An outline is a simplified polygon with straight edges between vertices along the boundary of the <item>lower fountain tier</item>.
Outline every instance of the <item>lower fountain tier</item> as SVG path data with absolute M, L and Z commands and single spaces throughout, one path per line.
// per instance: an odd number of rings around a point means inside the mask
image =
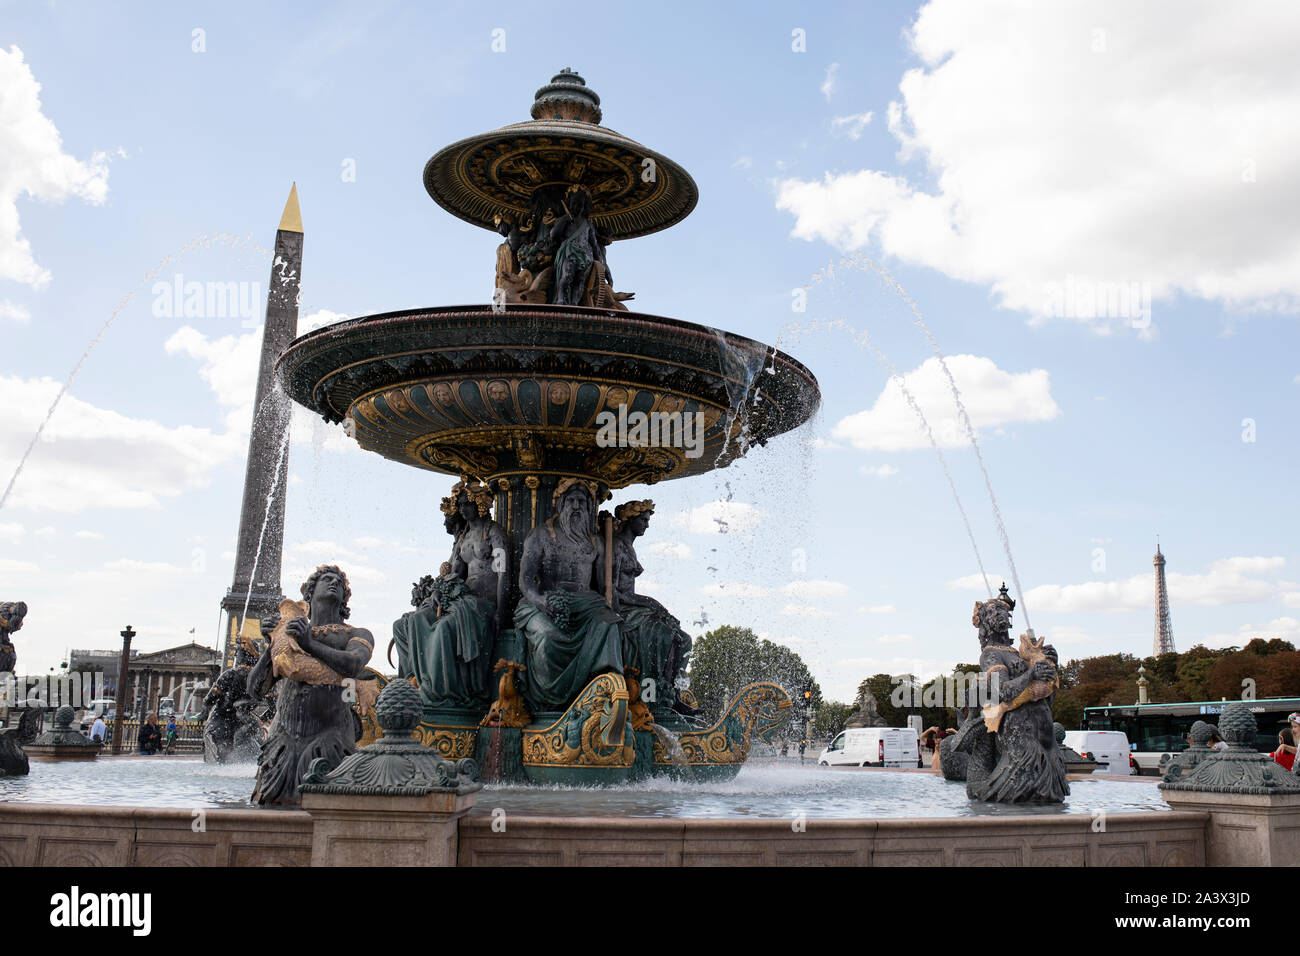
M 449 760 L 475 758 L 486 780 L 499 783 L 531 783 L 576 786 L 614 786 L 653 775 L 700 782 L 733 778 L 745 763 L 755 740 L 769 743 L 788 724 L 792 710 L 789 694 L 777 684 L 757 681 L 738 690 L 712 724 L 699 719 L 688 721 L 672 713 L 655 718 L 660 730 L 634 730 L 626 712 L 627 690 L 621 675 L 603 674 L 591 680 L 565 711 L 536 714 L 524 728 L 484 726 L 478 712 L 458 710 L 427 710 L 414 736 Z M 354 703 L 362 729 L 357 746 L 364 747 L 378 739 L 380 732 L 372 711 L 368 711 Z M 390 679 L 377 674 L 378 682 L 386 685 Z
M 295 340 L 279 359 L 277 371 L 289 396 L 332 422 L 344 421 L 361 447 L 410 466 L 489 481 L 520 475 L 583 476 L 611 489 L 693 475 L 726 466 L 753 446 L 805 423 L 821 403 L 818 385 L 810 371 L 788 355 L 744 337 L 687 322 L 639 314 L 584 307 L 487 305 L 395 312 L 349 320 L 319 329 Z

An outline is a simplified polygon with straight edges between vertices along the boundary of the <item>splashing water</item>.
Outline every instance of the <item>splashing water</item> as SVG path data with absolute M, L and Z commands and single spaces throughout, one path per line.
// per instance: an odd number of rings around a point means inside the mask
M 718 343 L 721 369 L 728 398 L 728 412 L 724 425 L 724 441 L 714 461 L 715 467 L 720 467 L 719 463 L 731 446 L 733 430 L 736 434 L 737 457 L 743 457 L 750 449 L 750 408 L 762 400 L 755 382 L 761 372 L 770 371 L 767 345 L 748 349 L 740 348 L 728 341 L 725 333 L 715 329 L 714 333 Z M 772 349 L 771 362 L 775 361 L 775 349 Z M 734 428 L 738 421 L 739 429 Z
M 864 260 L 882 279 L 888 288 L 900 297 L 912 312 L 915 324 L 925 335 L 938 359 L 947 381 L 969 442 L 974 452 L 984 480 L 998 532 L 1027 629 L 1032 633 L 1032 628 L 1005 526 L 975 432 L 966 410 L 956 383 L 937 341 L 922 316 L 918 307 L 907 292 L 885 268 L 871 259 Z M 857 265 L 851 256 L 850 263 Z
M 904 379 L 882 351 L 871 340 L 866 330 L 856 334 L 861 343 L 871 350 L 899 388 L 911 410 L 918 418 L 929 442 L 937 457 L 948 483 L 971 545 L 989 597 L 994 596 L 973 532 L 970 522 L 960 499 L 948 464 L 927 420 L 913 394 L 907 387 Z
M 287 399 L 278 380 L 276 380 L 270 393 L 266 396 L 268 400 L 278 395 L 284 410 L 281 433 L 277 448 L 275 469 L 267 496 L 263 520 L 254 557 L 245 604 L 241 613 L 239 631 L 243 631 L 251 600 L 267 528 L 269 524 L 275 495 L 281 484 L 281 476 L 287 457 L 288 445 L 291 434 L 291 417 L 287 403 Z
M 685 768 L 689 768 L 689 762 L 677 736 L 657 723 L 653 723 L 647 726 L 658 740 L 674 766 Z
M 23 453 L 0 499 L 0 511 L 4 508 L 20 475 L 53 415 L 73 381 L 92 352 L 119 315 L 143 288 L 159 275 L 162 269 L 176 261 L 195 248 L 202 247 L 208 248 L 217 243 L 228 243 L 232 245 L 252 241 L 229 233 L 220 233 L 212 236 L 201 236 L 190 241 L 174 252 L 163 257 L 117 305 L 93 338 L 67 377 Z
M 898 387 L 911 411 L 915 414 L 925 435 L 937 457 L 948 484 L 965 529 L 989 597 L 993 594 L 986 570 L 967 514 L 964 508 L 946 459 L 927 419 L 912 392 L 907 388 L 904 378 L 882 350 L 872 341 L 868 332 L 858 329 L 844 318 L 822 323 L 817 320 L 801 327 L 799 331 L 811 331 L 822 325 L 828 329 L 844 328 L 853 336 L 855 343 L 870 350 Z M 797 326 L 793 324 L 787 325 L 787 331 Z

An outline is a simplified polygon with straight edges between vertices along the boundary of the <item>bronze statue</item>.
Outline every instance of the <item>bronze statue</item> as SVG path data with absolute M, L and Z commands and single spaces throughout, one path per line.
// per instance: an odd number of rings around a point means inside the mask
M 16 650 L 11 640 L 11 635 L 22 627 L 28 608 L 25 602 L 7 602 L 0 604 L 0 673 L 13 673 L 16 666 Z
M 644 570 L 637 557 L 634 540 L 646 532 L 655 509 L 653 500 L 624 502 L 615 509 L 613 572 L 615 607 L 623 619 L 625 631 L 639 652 L 642 678 L 651 681 L 641 696 L 649 703 L 666 705 L 687 716 L 699 712 L 681 701 L 677 682 L 685 671 L 692 645 L 691 637 L 681 628 L 679 620 L 654 598 L 636 593 L 636 579 Z
M 506 542 L 504 530 L 490 518 L 492 494 L 477 481 L 461 480 L 443 502 L 446 529 L 456 535 L 451 558 L 437 578 L 424 577 L 416 586 L 411 599 L 415 609 L 393 623 L 393 643 L 398 649 L 399 677 L 415 679 L 427 708 L 480 708 L 489 702 L 493 688 L 491 679 L 498 607 L 504 602 L 504 561 Z
M 17 776 L 29 774 L 29 761 L 21 746 L 21 742 L 27 742 L 40 732 L 43 708 L 24 708 L 18 729 L 0 729 L 0 776 Z M 16 667 L 17 653 L 10 636 L 22 627 L 28 608 L 24 602 L 0 602 L 0 681 L 8 680 Z M 6 721 L 8 716 L 6 704 Z
M 250 762 L 257 760 L 264 736 L 261 722 L 252 710 L 259 700 L 248 693 L 248 676 L 258 657 L 257 649 L 246 637 L 236 643 L 234 666 L 221 673 L 203 700 L 201 719 L 203 723 L 204 761 L 210 763 Z
M 373 637 L 368 630 L 346 624 L 351 593 L 345 573 L 335 565 L 321 565 L 300 587 L 304 602 L 283 601 L 279 614 L 262 619 L 262 632 L 270 642 L 248 676 L 248 693 L 264 697 L 274 685 L 279 692 L 276 714 L 260 756 L 253 802 L 259 805 L 297 805 L 300 800 L 299 784 L 314 760 L 325 759 L 332 768 L 355 749 L 356 732 L 349 697 L 356 698 L 354 680 L 362 679 L 373 650 Z
M 1015 603 L 1003 585 L 998 596 L 975 605 L 971 623 L 977 627 L 981 646 L 979 685 L 982 699 L 989 702 L 979 712 L 968 715 L 956 735 L 940 749 L 945 776 L 956 777 L 954 765 L 964 756 L 968 797 L 989 802 L 1062 802 L 1069 792 L 1065 760 L 1055 738 L 1051 710 L 1052 697 L 1057 686 L 1057 653 L 1050 645 L 1029 635 L 1022 636 L 1019 650 L 1013 648 L 1009 632 Z
M 526 536 L 520 567 L 519 583 L 522 595 L 513 617 L 527 644 L 527 701 L 532 712 L 565 710 L 592 678 L 607 672 L 623 674 L 626 669 L 639 667 L 637 651 L 624 637 L 618 615 L 604 598 L 604 544 L 594 532 L 594 490 L 581 479 L 567 478 L 558 483 L 553 496 L 556 513 Z

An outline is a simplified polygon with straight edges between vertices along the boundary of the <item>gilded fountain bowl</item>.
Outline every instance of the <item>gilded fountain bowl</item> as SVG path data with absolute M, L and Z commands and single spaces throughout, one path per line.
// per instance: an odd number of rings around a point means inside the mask
M 357 318 L 314 330 L 291 343 L 276 363 L 281 384 L 293 399 L 331 422 L 343 422 L 360 446 L 406 465 L 490 481 L 509 476 L 548 474 L 585 477 L 612 488 L 701 474 L 729 464 L 751 448 L 806 422 L 820 405 L 820 391 L 810 370 L 785 353 L 742 336 L 675 319 L 589 307 L 529 305 L 477 305 L 408 310 Z

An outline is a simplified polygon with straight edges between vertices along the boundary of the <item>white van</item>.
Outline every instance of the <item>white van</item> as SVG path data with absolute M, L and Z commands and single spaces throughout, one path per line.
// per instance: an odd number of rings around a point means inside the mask
M 1078 730 L 1066 732 L 1064 744 L 1085 757 L 1089 757 L 1097 762 L 1098 766 L 1094 773 L 1101 774 L 1128 775 L 1136 772 L 1130 761 L 1131 749 L 1126 734 L 1118 731 L 1104 731 Z
M 915 767 L 920 766 L 919 737 L 914 727 L 900 728 L 867 728 L 849 729 L 840 733 L 818 757 L 818 764 L 824 766 L 840 766 L 845 765 L 862 766 Z

